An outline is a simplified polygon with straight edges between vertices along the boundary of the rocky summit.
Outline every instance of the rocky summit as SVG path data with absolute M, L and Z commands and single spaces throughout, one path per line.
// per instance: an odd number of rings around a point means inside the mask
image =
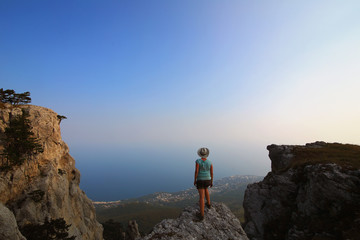
M 197 216 L 199 212 L 199 206 L 197 205 L 186 207 L 178 219 L 165 219 L 155 226 L 152 232 L 141 240 L 181 240 L 185 239 L 190 240 L 198 240 L 202 239 L 213 240 L 246 240 L 248 239 L 244 231 L 241 226 L 240 222 L 233 214 L 225 204 L 221 203 L 214 203 L 213 201 L 211 209 L 205 208 L 205 217 L 201 222 Z
M 35 224 L 42 225 L 45 221 L 55 219 L 63 219 L 67 225 L 71 225 L 68 231 L 69 236 L 74 236 L 78 240 L 102 240 L 102 225 L 96 221 L 95 210 L 91 201 L 79 187 L 80 177 L 80 173 L 75 167 L 75 160 L 70 156 L 68 145 L 61 139 L 60 124 L 60 118 L 55 112 L 49 109 L 41 107 L 29 105 L 15 107 L 7 106 L 0 109 L 0 150 L 3 150 L 6 143 L 5 134 L 5 130 L 9 125 L 10 119 L 22 114 L 23 110 L 27 112 L 32 131 L 43 147 L 43 152 L 35 155 L 20 165 L 16 165 L 7 170 L 3 169 L 5 163 L 3 158 L 0 162 L 1 171 L 0 172 L 0 234 L 1 240 L 6 239 L 12 240 L 25 239 L 18 230 L 30 224 Z
M 268 146 L 269 156 L 272 162 L 272 171 L 260 182 L 249 185 L 245 193 L 244 205 L 246 222 L 244 229 L 250 239 L 255 240 L 269 239 L 290 240 L 324 239 L 328 240 L 343 239 L 360 239 L 360 171 L 359 167 L 360 161 L 360 146 L 345 144 L 317 142 L 300 146 L 274 145 Z

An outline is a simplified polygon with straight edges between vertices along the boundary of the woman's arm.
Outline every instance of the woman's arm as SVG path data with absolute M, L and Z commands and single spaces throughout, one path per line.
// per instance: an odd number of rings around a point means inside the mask
M 210 170 L 211 179 L 211 183 L 210 187 L 214 186 L 213 185 L 213 165 L 211 165 Z
M 196 181 L 198 174 L 199 169 L 199 165 L 200 164 L 196 163 L 195 172 L 194 181 L 194 185 L 196 185 Z

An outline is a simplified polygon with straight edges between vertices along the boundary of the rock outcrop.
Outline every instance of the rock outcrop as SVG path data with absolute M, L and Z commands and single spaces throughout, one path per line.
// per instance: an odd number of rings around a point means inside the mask
M 213 240 L 222 240 L 226 239 L 237 240 L 246 240 L 248 239 L 244 231 L 241 226 L 240 222 L 233 214 L 225 204 L 221 203 L 214 203 L 213 201 L 211 209 L 205 208 L 205 219 L 200 222 L 196 215 L 199 211 L 198 205 L 185 208 L 179 218 L 175 219 L 165 219 L 155 226 L 153 230 L 150 234 L 143 238 L 143 240 L 181 240 L 185 239 L 190 240 L 198 240 L 202 239 Z
M 20 232 L 18 228 L 17 223 L 15 217 L 12 212 L 1 203 L 0 204 L 0 239 L 7 240 L 25 240 L 25 239 Z
M 360 233 L 360 171 L 359 167 L 360 161 L 360 146 L 353 145 L 329 144 L 322 142 L 317 142 L 303 146 L 282 146 L 272 145 L 268 146 L 269 156 L 272 162 L 272 170 L 261 182 L 249 185 L 245 193 L 244 205 L 246 222 L 244 229 L 250 239 L 254 240 L 271 239 L 287 240 L 320 239 L 359 239 Z
M 69 236 L 76 236 L 76 239 L 82 240 L 98 240 L 102 239 L 102 226 L 96 220 L 94 207 L 91 201 L 79 187 L 80 179 L 80 173 L 75 167 L 75 162 L 69 153 L 69 149 L 65 142 L 61 139 L 60 126 L 60 120 L 57 114 L 51 110 L 41 107 L 29 105 L 18 107 L 7 107 L 0 109 L 0 150 L 3 149 L 5 138 L 4 132 L 9 123 L 9 116 L 15 116 L 21 114 L 23 109 L 29 113 L 29 118 L 34 136 L 38 138 L 44 149 L 43 153 L 39 153 L 32 159 L 24 163 L 20 166 L 14 166 L 12 170 L 0 172 L 0 201 L 14 214 L 17 224 L 20 228 L 28 224 L 40 224 L 44 223 L 45 219 L 54 219 L 63 218 L 67 224 L 71 224 L 69 231 Z
M 129 240 L 139 239 L 141 236 L 139 231 L 137 222 L 135 220 L 131 220 L 128 222 L 128 226 L 126 230 L 126 233 L 124 233 L 124 239 Z

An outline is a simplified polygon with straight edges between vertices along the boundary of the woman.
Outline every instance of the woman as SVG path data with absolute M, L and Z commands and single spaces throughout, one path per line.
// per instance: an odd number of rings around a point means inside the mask
M 213 166 L 211 162 L 212 161 L 207 160 L 207 158 L 209 154 L 209 150 L 206 148 L 200 148 L 197 153 L 202 158 L 196 160 L 196 166 L 195 171 L 194 184 L 197 188 L 199 193 L 199 199 L 200 213 L 199 217 L 201 221 L 204 219 L 204 198 L 205 196 L 207 201 L 206 206 L 209 208 L 211 208 L 210 196 L 208 190 L 208 186 L 212 187 L 213 185 Z

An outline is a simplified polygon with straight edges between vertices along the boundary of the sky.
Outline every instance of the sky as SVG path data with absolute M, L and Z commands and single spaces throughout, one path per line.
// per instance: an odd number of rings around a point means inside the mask
M 18 92 L 31 91 L 32 104 L 49 108 L 68 118 L 61 123 L 63 140 L 67 143 L 81 173 L 81 186 L 90 198 L 96 200 L 114 200 L 139 196 L 156 191 L 178 191 L 192 186 L 197 148 L 208 147 L 214 167 L 215 179 L 236 174 L 265 176 L 271 169 L 266 146 L 270 144 L 302 144 L 319 141 L 360 144 L 360 93 L 360 1 L 313 1 L 171 0 L 94 1 L 54 0 L 50 1 L 4 0 L 0 2 L 0 87 Z

